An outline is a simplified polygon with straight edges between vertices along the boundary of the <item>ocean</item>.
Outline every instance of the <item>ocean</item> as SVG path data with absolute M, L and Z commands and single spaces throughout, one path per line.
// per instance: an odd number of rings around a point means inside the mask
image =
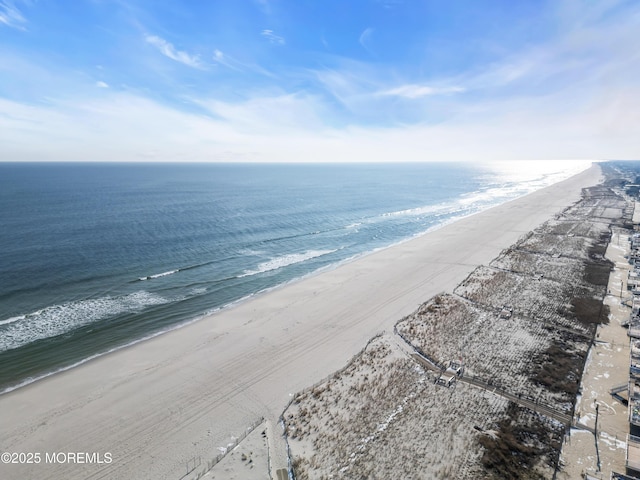
M 511 163 L 484 165 L 441 163 L 409 164 L 192 164 L 0 163 L 0 394 L 119 348 L 168 331 L 250 297 L 424 233 L 432 229 L 552 184 L 586 168 L 588 164 L 548 162 L 532 164 Z

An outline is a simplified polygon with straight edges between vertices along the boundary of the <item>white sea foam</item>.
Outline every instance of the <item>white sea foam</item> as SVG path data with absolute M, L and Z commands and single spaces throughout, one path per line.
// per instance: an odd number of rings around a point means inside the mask
M 248 256 L 261 255 L 265 253 L 263 250 L 250 249 L 244 248 L 246 249 L 241 249 L 239 252 L 240 254 Z
M 198 318 L 179 324 L 167 329 L 159 331 L 133 341 L 90 356 L 69 365 L 32 377 L 28 377 L 19 383 L 6 388 L 0 391 L 0 395 L 13 391 L 30 384 L 62 372 L 67 371 L 84 364 L 92 360 L 117 351 L 137 344 L 151 339 L 177 329 L 181 328 L 201 319 L 202 317 L 198 317 Z
M 284 255 L 259 264 L 256 270 L 248 270 L 238 277 L 244 277 L 266 272 L 274 270 L 302 262 L 338 251 L 336 248 L 331 250 L 310 250 L 303 253 L 297 253 Z
M 144 291 L 139 291 L 127 295 L 116 297 L 109 296 L 100 298 L 76 301 L 47 307 L 41 310 L 2 321 L 0 325 L 0 352 L 17 348 L 37 340 L 48 338 L 60 335 L 82 326 L 123 313 L 140 311 L 149 306 L 163 304 L 170 301 L 158 295 Z
M 474 192 L 464 195 L 459 199 L 457 203 L 462 206 L 468 207 L 477 204 L 482 204 L 491 203 L 499 199 L 513 198 L 530 192 L 542 187 L 529 186 L 522 184 L 518 185 L 506 185 L 499 187 L 490 188 L 482 191 Z
M 418 217 L 426 215 L 449 215 L 458 213 L 476 206 L 498 203 L 498 201 L 507 198 L 514 198 L 518 196 L 523 195 L 538 188 L 542 188 L 542 186 L 536 188 L 519 185 L 507 185 L 499 187 L 491 188 L 481 191 L 471 192 L 462 196 L 455 201 L 424 206 L 384 213 L 380 217 L 402 217 L 407 216 L 414 217 Z
M 19 316 L 13 317 L 0 321 L 0 326 L 22 320 L 25 318 L 25 315 L 21 315 Z
M 391 212 L 384 213 L 380 216 L 385 217 L 408 216 L 418 216 L 439 213 L 450 213 L 458 209 L 454 203 L 440 203 L 442 204 L 430 205 Z
M 179 272 L 181 270 L 179 269 L 175 269 L 177 270 L 173 270 L 161 273 L 139 278 L 140 281 L 142 281 L 154 279 L 174 274 Z
M 493 187 L 465 194 L 455 201 L 384 213 L 380 217 L 412 216 L 416 217 L 424 215 L 441 214 L 453 214 L 477 207 L 482 209 L 499 204 L 506 200 L 517 198 L 568 178 L 586 169 L 591 165 L 591 161 L 560 162 L 554 161 L 515 161 L 513 162 L 494 162 L 486 165 L 495 177 Z

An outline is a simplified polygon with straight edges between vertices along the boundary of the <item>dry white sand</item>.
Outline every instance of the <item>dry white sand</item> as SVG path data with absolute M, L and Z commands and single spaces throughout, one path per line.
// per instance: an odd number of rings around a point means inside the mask
M 266 422 L 262 422 L 259 426 L 249 433 L 247 437 L 243 440 L 234 448 L 224 456 L 222 460 L 218 463 L 201 478 L 209 480 L 269 480 L 268 458 L 269 450 L 267 444 L 267 427 Z
M 0 452 L 66 452 L 111 453 L 112 461 L 106 464 L 44 463 L 26 465 L 0 464 L 0 478 L 97 479 L 180 479 L 185 473 L 187 462 L 198 455 L 205 463 L 261 416 L 274 423 L 292 394 L 340 368 L 378 332 L 392 329 L 395 322 L 441 291 L 450 291 L 480 264 L 487 264 L 517 239 L 580 198 L 581 188 L 601 182 L 601 170 L 596 166 L 565 181 L 516 200 L 456 222 L 431 233 L 279 289 L 175 331 L 106 356 L 0 397 Z M 275 452 L 271 467 L 287 466 L 282 452 Z

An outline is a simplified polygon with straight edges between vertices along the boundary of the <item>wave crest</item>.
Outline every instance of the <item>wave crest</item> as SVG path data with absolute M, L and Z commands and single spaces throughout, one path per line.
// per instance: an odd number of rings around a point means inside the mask
M 57 336 L 86 325 L 123 313 L 140 311 L 149 306 L 168 303 L 168 300 L 158 295 L 144 291 L 139 291 L 127 295 L 116 297 L 109 296 L 101 298 L 76 301 L 50 306 L 38 311 L 4 320 L 0 324 L 0 352 L 17 348 L 38 340 Z
M 142 281 L 154 279 L 174 274 L 179 272 L 181 270 L 179 269 L 175 269 L 177 270 L 173 270 L 161 273 L 139 278 L 140 281 Z
M 306 261 L 310 259 L 315 258 L 332 253 L 337 251 L 337 249 L 333 249 L 331 250 L 310 250 L 303 253 L 297 253 L 284 255 L 259 264 L 256 270 L 246 270 L 239 278 L 263 273 Z

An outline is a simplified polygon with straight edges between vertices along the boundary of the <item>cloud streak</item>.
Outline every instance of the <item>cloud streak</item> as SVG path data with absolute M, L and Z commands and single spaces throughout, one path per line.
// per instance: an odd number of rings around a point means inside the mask
M 267 29 L 265 29 L 261 31 L 261 35 L 268 40 L 271 44 L 278 45 L 282 46 L 286 44 L 286 40 L 281 36 L 275 34 L 273 30 Z
M 227 55 L 220 50 L 215 48 L 213 55 L 213 60 L 216 64 L 224 66 L 233 70 L 239 71 L 243 71 L 246 66 L 241 63 L 228 55 Z
M 244 73 L 249 72 L 256 73 L 264 77 L 275 78 L 275 75 L 270 71 L 256 64 L 246 63 L 239 60 L 238 59 L 227 54 L 218 49 L 214 49 L 212 60 L 214 64 L 223 66 L 236 72 L 240 72 Z
M 174 45 L 159 37 L 154 35 L 145 35 L 145 41 L 156 48 L 165 56 L 175 61 L 193 68 L 202 69 L 205 68 L 198 55 L 192 55 L 184 51 L 181 51 L 175 48 Z
M 25 30 L 24 24 L 26 23 L 26 19 L 21 12 L 16 6 L 14 1 L 10 0 L 0 0 L 0 24 L 10 27 L 22 30 Z
M 374 29 L 368 26 L 360 35 L 358 41 L 361 46 L 370 54 L 373 55 L 373 52 L 371 48 L 371 43 Z
M 465 92 L 465 88 L 456 86 L 442 87 L 433 87 L 425 85 L 411 84 L 408 84 L 379 92 L 376 94 L 382 96 L 392 96 L 401 97 L 409 99 L 416 99 L 436 95 L 446 95 Z

